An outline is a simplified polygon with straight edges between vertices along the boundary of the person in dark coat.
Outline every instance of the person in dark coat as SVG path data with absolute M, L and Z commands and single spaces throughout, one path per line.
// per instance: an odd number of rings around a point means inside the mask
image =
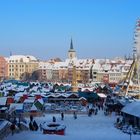
M 61 120 L 64 120 L 64 114 L 65 113 L 61 112 Z
M 89 109 L 88 116 L 90 117 L 92 114 L 92 109 Z
M 33 124 L 34 130 L 37 131 L 38 130 L 38 126 L 35 120 L 34 119 Z
M 30 120 L 32 123 L 33 119 L 33 116 L 31 114 L 30 116 Z
M 15 129 L 15 124 L 13 122 L 10 127 L 10 129 L 12 133 L 13 136 Z
M 31 129 L 29 130 L 34 131 L 34 127 L 31 121 L 29 124 L 29 127 Z
M 53 118 L 53 122 L 56 122 L 56 119 L 54 115 Z
M 77 115 L 75 111 L 74 111 L 73 115 L 74 119 L 77 119 Z
M 40 127 L 40 131 L 42 131 L 43 130 L 41 122 L 39 126 Z

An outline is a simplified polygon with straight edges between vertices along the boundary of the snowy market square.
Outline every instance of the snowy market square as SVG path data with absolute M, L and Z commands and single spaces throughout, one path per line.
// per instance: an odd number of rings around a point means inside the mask
M 52 120 L 52 116 L 54 116 L 56 117 L 56 121 L 58 122 L 66 125 L 66 129 L 65 134 L 64 136 L 56 135 L 43 134 L 42 131 L 39 130 L 35 132 L 36 131 L 24 131 L 18 134 L 19 133 L 17 133 L 13 135 L 9 135 L 5 140 L 19 140 L 17 139 L 24 140 L 31 140 L 35 139 L 42 140 L 66 140 L 74 140 L 78 139 L 83 140 L 105 140 L 103 139 L 112 140 L 130 140 L 130 135 L 122 132 L 122 131 L 114 127 L 114 123 L 116 122 L 116 116 L 113 112 L 110 116 L 105 116 L 103 111 L 99 111 L 97 115 L 93 115 L 89 117 L 87 114 L 77 114 L 77 119 L 75 119 L 73 118 L 73 114 L 64 114 L 64 119 L 62 122 L 60 114 L 47 114 L 43 117 L 36 117 L 34 118 L 38 124 L 39 124 L 45 121 L 47 122 L 51 122 Z M 131 138 L 133 140 L 138 140 L 140 139 L 140 135 L 132 135 Z
M 0 97 L 1 110 L 1 114 L 0 127 L 0 138 L 6 140 L 31 140 L 35 139 L 44 140 L 48 139 L 51 140 L 74 140 L 79 138 L 82 140 L 102 140 L 106 139 L 111 140 L 140 140 L 139 117 L 139 107 L 140 103 L 138 100 L 134 99 L 117 96 L 113 93 L 110 87 L 104 84 L 99 84 L 90 88 L 82 88 L 82 91 L 76 93 L 74 92 L 60 92 L 61 89 L 69 88 L 69 86 L 60 84 L 60 86 L 55 84 L 53 86 L 46 83 L 24 83 L 16 81 L 16 83 L 10 82 L 1 84 L 1 92 L 6 95 L 6 97 Z M 50 88 L 56 90 L 59 88 L 59 92 L 50 92 Z M 7 96 L 10 93 L 14 94 L 16 92 L 15 96 Z M 101 91 L 106 91 L 107 94 L 101 93 Z M 99 92 L 91 92 L 96 89 Z M 54 128 L 54 125 L 59 126 Z M 26 91 L 29 91 L 28 95 Z

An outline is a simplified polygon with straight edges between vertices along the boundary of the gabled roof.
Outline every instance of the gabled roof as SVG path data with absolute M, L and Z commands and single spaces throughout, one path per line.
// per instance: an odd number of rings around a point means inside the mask
M 68 95 L 67 98 L 78 98 L 78 94 L 72 93 Z
M 30 110 L 31 111 L 37 111 L 38 110 L 36 106 L 35 107 L 34 103 Z
M 80 97 L 79 100 L 88 100 L 84 97 Z
M 38 99 L 37 101 L 41 103 L 43 106 L 44 102 L 43 99 Z
M 38 101 L 37 101 L 33 104 L 37 107 L 35 108 L 42 110 L 43 106 L 43 104 L 42 104 Z

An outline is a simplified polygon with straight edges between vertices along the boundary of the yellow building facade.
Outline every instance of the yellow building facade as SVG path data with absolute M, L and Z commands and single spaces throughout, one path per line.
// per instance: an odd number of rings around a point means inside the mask
M 14 56 L 10 56 L 8 59 L 8 77 L 13 79 L 20 80 L 23 75 L 24 74 L 26 73 L 31 74 L 36 70 L 38 69 L 38 61 L 35 57 L 31 56 L 17 55 L 12 55 Z

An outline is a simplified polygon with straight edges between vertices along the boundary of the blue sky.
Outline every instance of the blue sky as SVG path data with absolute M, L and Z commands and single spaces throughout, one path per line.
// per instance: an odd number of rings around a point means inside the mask
M 14 54 L 28 54 L 33 55 L 41 59 L 47 59 L 56 57 L 60 57 L 61 59 L 65 59 L 70 45 L 70 40 L 72 36 L 73 39 L 73 44 L 75 49 L 77 53 L 78 58 L 110 58 L 118 56 L 122 56 L 131 54 L 134 46 L 133 41 L 134 32 L 136 21 L 140 16 L 140 0 L 0 0 L 0 55 L 9 56 L 10 51 Z

